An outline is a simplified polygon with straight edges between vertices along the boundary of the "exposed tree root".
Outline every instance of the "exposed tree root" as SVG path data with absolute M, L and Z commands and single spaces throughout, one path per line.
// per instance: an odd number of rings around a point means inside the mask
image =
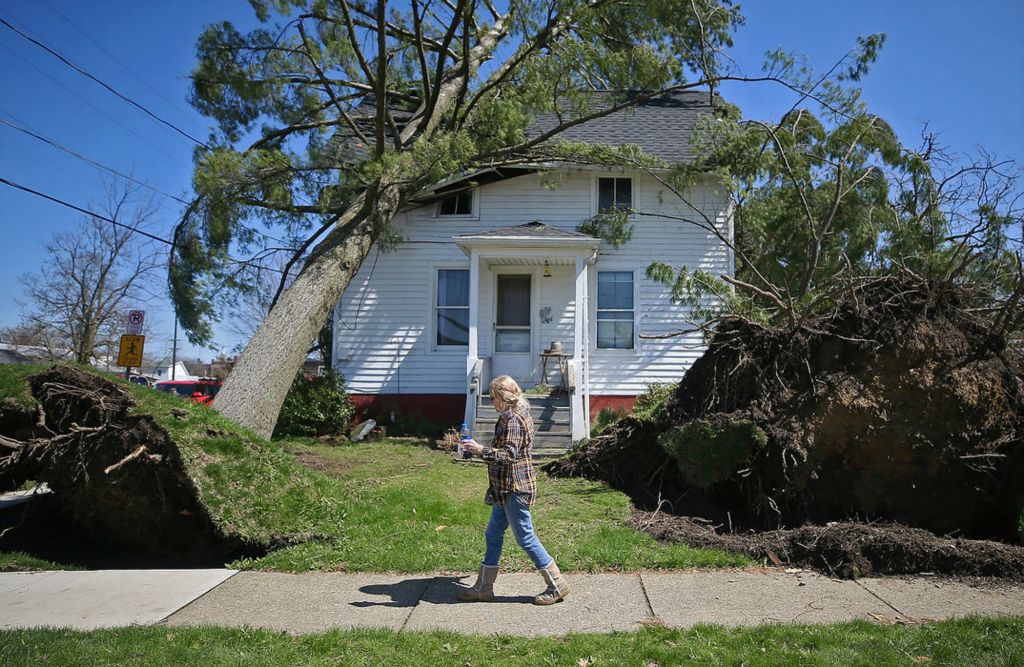
M 894 524 L 873 524 L 842 522 L 825 525 L 805 525 L 799 528 L 752 533 L 724 534 L 702 521 L 660 513 L 635 511 L 630 523 L 662 541 L 679 542 L 698 548 L 713 548 L 765 559 L 784 565 L 814 568 L 832 576 L 846 579 L 869 575 L 894 575 L 927 572 L 937 574 L 964 576 L 991 576 L 1024 581 L 1024 547 L 983 540 L 941 538 L 927 531 Z
M 881 277 L 854 289 L 831 313 L 787 327 L 772 328 L 738 318 L 723 321 L 708 349 L 679 383 L 667 407 L 668 417 L 655 424 L 627 418 L 563 459 L 544 467 L 550 474 L 603 480 L 630 493 L 638 506 L 668 514 L 700 516 L 741 529 L 768 530 L 868 517 L 946 534 L 1019 541 L 1024 522 L 1024 367 L 1001 327 L 995 327 L 985 311 L 973 308 L 972 294 L 958 286 Z M 836 547 L 834 560 L 822 550 L 841 530 L 831 527 L 821 535 L 806 533 L 772 547 L 779 558 L 809 559 L 825 569 L 864 568 L 881 561 L 863 550 L 880 549 L 874 525 L 840 524 L 847 533 Z M 988 571 L 986 555 L 973 564 L 945 565 L 948 550 L 930 533 L 899 528 L 908 537 L 891 558 L 908 566 L 881 566 L 883 571 L 931 570 L 968 573 Z M 740 444 L 749 448 L 738 464 L 727 452 L 728 425 L 752 424 L 758 436 Z M 820 547 L 815 555 L 801 556 L 800 545 L 810 540 Z M 1010 567 L 995 567 L 1014 576 L 1021 554 L 1013 550 Z M 966 541 L 957 541 L 954 548 L 977 552 Z M 692 466 L 722 466 L 708 475 Z M 977 548 L 1002 554 L 999 545 Z
M 0 491 L 13 490 L 29 480 L 47 483 L 64 512 L 90 534 L 105 537 L 145 553 L 177 556 L 185 561 L 209 559 L 212 554 L 229 555 L 262 551 L 266 549 L 228 534 L 212 521 L 172 439 L 149 415 L 128 414 L 132 399 L 114 383 L 71 367 L 56 366 L 30 378 L 30 389 L 42 410 L 23 409 L 8 401 L 0 407 L 0 421 L 5 433 L 0 453 Z

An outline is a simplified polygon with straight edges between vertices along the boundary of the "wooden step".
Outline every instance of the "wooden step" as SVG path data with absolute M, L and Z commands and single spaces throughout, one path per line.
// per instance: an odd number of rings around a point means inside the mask
M 535 422 L 546 420 L 571 420 L 571 408 L 567 406 L 531 406 L 530 412 L 531 416 Z M 493 407 L 487 406 L 480 406 L 477 410 L 477 419 L 497 420 L 498 413 Z
M 556 447 L 548 447 L 540 449 L 534 448 L 532 451 L 532 458 L 535 460 L 557 458 L 563 456 L 567 453 L 568 448 Z M 466 459 L 452 458 L 453 462 L 460 465 L 469 465 L 481 467 L 486 466 L 486 462 L 478 458 Z
M 532 396 L 527 393 L 526 398 L 531 406 L 550 407 L 569 407 L 569 396 L 566 394 L 560 394 L 549 396 Z M 480 407 L 491 407 L 492 404 L 489 395 L 483 393 L 480 397 Z
M 533 459 L 543 459 L 558 458 L 565 455 L 569 448 L 547 448 L 545 449 L 533 449 Z
M 560 431 L 571 432 L 571 421 L 568 419 L 560 419 L 558 420 L 535 420 L 534 425 L 537 432 L 545 432 Z M 490 419 L 482 419 L 478 418 L 475 424 L 474 432 L 480 434 L 488 434 L 493 433 L 497 420 L 496 418 Z

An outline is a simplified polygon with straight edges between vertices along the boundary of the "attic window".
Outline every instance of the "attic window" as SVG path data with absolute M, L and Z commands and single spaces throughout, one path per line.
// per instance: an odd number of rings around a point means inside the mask
M 438 207 L 438 215 L 443 216 L 467 216 L 472 214 L 472 206 L 473 198 L 472 191 L 467 190 L 446 197 L 440 200 Z
M 617 211 L 628 211 L 632 209 L 632 178 L 598 178 L 598 213 L 607 213 Z

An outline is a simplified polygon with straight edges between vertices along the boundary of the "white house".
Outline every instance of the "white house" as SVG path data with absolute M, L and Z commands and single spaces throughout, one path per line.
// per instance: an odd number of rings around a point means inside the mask
M 145 369 L 145 375 L 154 382 L 162 382 L 171 380 L 172 378 L 177 381 L 193 381 L 199 379 L 197 376 L 190 374 L 184 363 L 178 360 L 173 366 L 169 365 L 159 365 L 151 368 Z
M 395 220 L 395 228 L 404 240 L 392 249 L 374 248 L 334 309 L 334 366 L 343 375 L 358 409 L 382 412 L 418 412 L 435 420 L 465 421 L 486 429 L 495 416 L 480 398 L 492 377 L 508 373 L 527 388 L 542 382 L 543 352 L 559 341 L 567 373 L 564 400 L 536 399 L 538 428 L 556 450 L 588 435 L 590 419 L 603 407 L 627 407 L 652 383 L 677 382 L 704 348 L 700 333 L 668 338 L 641 337 L 685 330 L 690 309 L 671 302 L 669 288 L 644 276 L 652 260 L 721 274 L 733 272 L 733 256 L 727 245 L 709 231 L 686 221 L 712 221 L 721 233 L 732 237 L 731 206 L 726 192 L 710 176 L 679 199 L 654 175 L 635 170 L 551 164 L 477 173 L 425 192 Z M 657 98 L 630 110 L 587 122 L 563 133 L 567 139 L 617 144 L 635 144 L 670 163 L 688 159 L 690 134 L 699 115 L 709 113 L 706 94 L 687 93 Z M 580 224 L 611 205 L 632 209 L 633 238 L 619 248 L 576 230 Z M 547 384 L 561 384 L 557 357 L 547 357 Z

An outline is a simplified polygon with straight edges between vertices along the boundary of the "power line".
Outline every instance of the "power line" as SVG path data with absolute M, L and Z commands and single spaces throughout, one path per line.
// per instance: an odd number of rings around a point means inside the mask
M 60 89 L 70 93 L 88 106 L 149 146 L 184 167 L 188 166 L 175 156 L 169 153 L 100 108 L 73 89 L 63 84 L 15 51 L 0 42 L 0 47 L 25 63 L 50 81 Z
M 48 46 L 15 27 L 1 16 L 0 23 L 12 31 L 49 53 L 74 70 L 99 84 L 113 94 L 139 109 L 154 119 L 179 133 L 199 145 L 210 148 L 206 143 L 194 137 L 171 122 L 164 119 L 151 111 L 144 106 L 118 91 L 111 86 L 92 74 L 78 66 L 62 55 Z
M 23 125 L 20 127 L 0 117 L 0 123 L 34 138 L 71 155 L 81 160 L 161 195 L 172 199 L 189 207 L 192 202 L 169 193 L 153 186 L 130 175 L 92 159 L 64 146 L 33 131 L 23 121 L 4 109 L 0 108 L 0 113 L 6 114 Z M 253 230 L 264 238 L 285 245 L 287 241 L 258 230 Z
M 20 126 L 0 118 L 0 123 L 34 138 L 90 164 L 102 169 L 156 193 L 172 199 L 185 205 L 190 205 L 189 201 L 159 189 L 120 171 L 89 158 L 56 142 L 34 132 L 25 127 Z M 4 113 L 17 120 L 12 113 L 0 109 Z
M 116 220 L 58 198 L 33 189 L 0 176 L 0 183 L 47 200 L 73 210 L 107 222 L 163 244 L 173 247 L 176 246 L 173 242 L 132 226 L 120 222 Z M 252 260 L 240 260 L 230 257 L 225 258 L 229 262 L 245 266 L 255 266 L 259 269 L 275 272 L 284 275 L 284 271 L 267 266 L 263 266 Z
M 48 0 L 40 0 L 43 4 L 99 50 L 139 81 L 173 109 L 179 113 L 181 117 L 187 120 L 195 127 L 202 127 L 194 120 L 174 102 L 163 95 L 159 90 L 103 46 L 80 28 L 77 24 L 55 8 Z

